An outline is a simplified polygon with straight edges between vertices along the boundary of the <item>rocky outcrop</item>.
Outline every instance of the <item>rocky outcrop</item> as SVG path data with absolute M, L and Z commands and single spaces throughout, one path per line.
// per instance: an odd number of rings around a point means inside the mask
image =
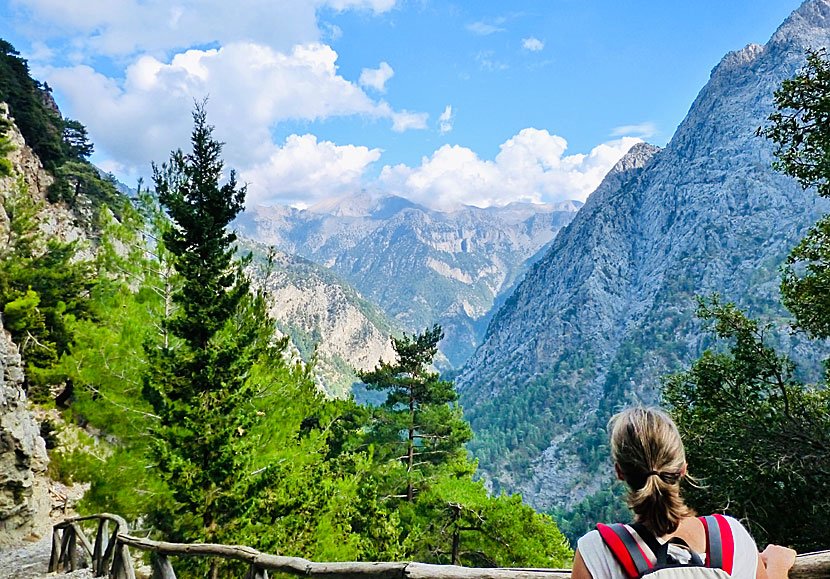
M 486 208 L 468 207 L 449 213 L 435 211 L 398 197 L 373 198 L 367 195 L 354 195 L 303 210 L 279 206 L 251 208 L 237 220 L 236 227 L 246 236 L 284 251 L 304 257 L 331 269 L 359 290 L 363 296 L 381 307 L 411 332 L 420 331 L 435 323 L 442 324 L 446 337 L 439 347 L 455 367 L 460 366 L 474 350 L 482 337 L 491 313 L 563 226 L 569 223 L 581 205 L 578 201 L 555 204 L 515 203 L 507 206 Z
M 633 150 L 626 162 L 640 170 L 618 166 L 587 202 L 495 317 L 482 344 L 457 380 L 466 414 L 478 436 L 473 443 L 482 467 L 496 484 L 520 492 L 537 508 L 571 504 L 606 486 L 612 471 L 603 450 L 605 421 L 616 408 L 634 402 L 656 402 L 660 376 L 683 368 L 708 345 L 694 316 L 694 297 L 717 291 L 756 315 L 774 319 L 785 316 L 778 302 L 778 266 L 808 228 L 827 210 L 827 204 L 771 168 L 772 144 L 754 134 L 773 110 L 772 92 L 802 67 L 806 48 L 830 46 L 830 0 L 810 0 L 794 13 L 765 46 L 752 45 L 727 55 L 715 69 L 668 146 L 663 151 Z M 797 358 L 805 351 L 797 337 L 782 331 L 780 344 Z M 816 359 L 801 358 L 816 367 Z
M 28 535 L 48 518 L 50 503 L 47 486 L 43 477 L 48 462 L 44 440 L 40 436 L 39 424 L 32 414 L 23 389 L 23 365 L 16 346 L 0 324 L 0 545 L 16 542 Z
M 340 397 L 348 395 L 357 379 L 356 371 L 373 369 L 381 360 L 393 361 L 396 357 L 391 344 L 391 334 L 399 335 L 403 328 L 377 307 L 367 301 L 350 285 L 325 268 L 302 258 L 274 250 L 269 267 L 264 267 L 266 251 L 262 246 L 243 240 L 242 245 L 247 250 L 252 250 L 256 259 L 249 271 L 254 285 L 266 289 L 270 313 L 282 335 L 288 335 L 301 358 L 307 362 L 314 360 L 313 372 L 320 387 L 330 395 Z

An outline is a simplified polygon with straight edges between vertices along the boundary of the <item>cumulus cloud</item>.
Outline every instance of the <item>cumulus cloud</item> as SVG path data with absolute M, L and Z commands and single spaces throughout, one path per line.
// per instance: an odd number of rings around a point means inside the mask
M 522 40 L 522 44 L 523 48 L 532 52 L 537 52 L 543 50 L 545 43 L 534 37 L 530 37 Z
M 640 124 L 619 126 L 615 128 L 611 131 L 611 136 L 636 136 L 644 139 L 654 136 L 658 132 L 655 124 L 649 121 Z
M 176 55 L 169 63 L 144 55 L 127 68 L 124 80 L 120 82 L 107 77 L 84 65 L 46 70 L 43 75 L 68 103 L 74 117 L 83 119 L 99 149 L 126 166 L 148 165 L 150 160 L 166 158 L 171 148 L 186 143 L 191 122 L 189 113 L 195 101 L 209 95 L 208 113 L 217 130 L 217 136 L 227 143 L 225 151 L 228 161 L 236 166 L 259 162 L 270 154 L 272 143 L 270 128 L 281 121 L 290 120 L 312 121 L 336 116 L 355 115 L 390 119 L 395 131 L 426 127 L 426 114 L 407 111 L 395 111 L 387 102 L 373 100 L 359 87 L 338 74 L 336 65 L 337 53 L 325 44 L 298 45 L 288 54 L 255 43 L 234 43 L 218 49 L 189 51 Z
M 83 2 L 68 2 L 64 0 L 10 0 L 10 7 L 27 16 L 31 24 L 27 30 L 33 40 L 49 41 L 57 38 L 70 38 L 73 46 L 83 54 L 113 56 L 123 56 L 145 52 L 162 55 L 169 51 L 216 43 L 222 45 L 243 40 L 268 45 L 279 50 L 288 50 L 294 45 L 318 41 L 320 37 L 317 22 L 317 11 L 325 6 L 339 11 L 354 9 L 382 13 L 394 8 L 395 0 L 273 0 L 266 2 L 255 0 L 181 0 L 171 3 L 166 0 L 87 0 Z
M 444 134 L 451 131 L 453 127 L 453 114 L 451 105 L 447 105 L 444 111 L 439 118 L 439 130 L 441 134 Z
M 519 200 L 534 202 L 574 199 L 583 201 L 598 185 L 608 171 L 639 139 L 626 137 L 597 146 L 588 154 L 565 155 L 567 144 L 566 139 L 543 130 L 526 128 L 501 145 L 500 151 L 494 160 L 482 160 L 470 149 L 459 146 L 444 145 L 428 157 L 424 157 L 420 166 L 411 168 L 405 165 L 385 166 L 378 180 L 384 188 L 395 191 L 418 202 L 435 207 L 450 208 L 463 204 L 481 206 L 500 205 Z
M 372 88 L 381 93 L 386 92 L 385 83 L 395 74 L 392 68 L 387 62 L 381 62 L 378 69 L 372 69 L 364 68 L 361 73 L 359 80 L 360 85 L 365 87 Z
M 357 190 L 361 188 L 367 168 L 380 158 L 381 150 L 352 145 L 337 145 L 328 141 L 318 141 L 316 136 L 309 134 L 299 136 L 295 134 L 288 137 L 282 146 L 274 145 L 267 158 L 262 162 L 242 172 L 241 178 L 248 183 L 248 203 L 259 204 L 283 203 L 305 206 L 321 200 Z

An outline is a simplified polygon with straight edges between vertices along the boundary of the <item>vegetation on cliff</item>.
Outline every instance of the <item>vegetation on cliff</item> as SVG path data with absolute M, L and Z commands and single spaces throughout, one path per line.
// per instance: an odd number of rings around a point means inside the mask
M 668 378 L 663 392 L 686 442 L 690 472 L 703 478 L 705 486 L 688 489 L 690 502 L 701 512 L 725 511 L 745 520 L 758 541 L 790 544 L 802 551 L 824 549 L 830 528 L 826 514 L 830 506 L 830 393 L 825 382 L 807 385 L 796 379 L 796 363 L 769 345 L 770 326 L 748 318 L 732 304 L 721 304 L 717 297 L 699 302 L 698 317 L 711 322 L 715 334 L 730 345 L 725 353 L 706 352 L 686 371 Z M 777 168 L 796 178 L 804 188 L 815 187 L 821 196 L 830 197 L 830 133 L 827 104 L 830 94 L 830 62 L 825 51 L 809 52 L 805 68 L 798 75 L 784 82 L 775 95 L 777 111 L 770 116 L 770 125 L 757 131 L 776 143 Z M 781 292 L 783 304 L 795 315 L 794 329 L 817 341 L 830 337 L 830 236 L 830 216 L 824 216 L 790 254 L 782 270 Z
M 377 410 L 322 396 L 306 366 L 293 360 L 266 312 L 266 295 L 251 289 L 243 269 L 255 264 L 234 254 L 234 236 L 225 228 L 244 202 L 244 191 L 222 173 L 221 146 L 212 136 L 203 108 L 197 108 L 191 153 L 174 152 L 170 162 L 155 169 L 156 194 L 140 190 L 129 204 L 82 157 L 91 151 L 81 126 L 64 135 L 75 157 L 54 155 L 48 167 L 57 180 L 41 202 L 22 185 L 2 200 L 9 226 L 9 243 L 0 257 L 6 320 L 50 349 L 28 386 L 47 406 L 54 403 L 50 394 L 63 391 L 64 416 L 90 433 L 75 449 L 53 449 L 53 475 L 92 483 L 81 507 L 85 512 L 110 510 L 151 525 L 160 539 L 241 543 L 267 552 L 326 560 L 416 560 L 481 565 L 564 566 L 572 553 L 551 519 L 536 514 L 517 497 L 493 497 L 473 477 L 475 470 L 462 445 L 471 435 L 454 400 L 453 385 L 426 371 L 423 375 L 436 390 L 417 419 L 427 421 L 413 429 L 412 456 L 430 463 L 428 469 L 397 458 L 395 403 Z M 71 251 L 82 244 L 55 245 L 43 239 L 41 222 L 52 202 L 77 211 L 78 222 L 95 232 L 83 259 Z M 60 117 L 29 98 L 25 105 L 47 115 L 30 127 L 61 126 Z M 176 565 L 181 576 L 204 573 L 204 562 L 183 561 Z M 5 51 L 17 75 L 28 71 L 10 47 Z M 408 500 L 400 500 L 400 481 L 412 480 Z M 423 370 L 431 364 L 434 347 L 418 358 Z M 237 572 L 233 566 L 211 568 L 214 575 Z M 394 361 L 388 365 L 390 380 L 400 380 Z M 444 418 L 458 435 L 444 438 Z M 30 83 L 31 95 L 43 95 L 43 87 Z M 35 350 L 23 353 L 34 362 Z

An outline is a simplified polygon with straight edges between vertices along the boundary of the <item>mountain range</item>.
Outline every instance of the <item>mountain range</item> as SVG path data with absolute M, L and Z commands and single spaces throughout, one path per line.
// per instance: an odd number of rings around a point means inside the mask
M 330 269 L 356 288 L 363 297 L 379 306 L 408 332 L 418 332 L 438 322 L 446 333 L 441 348 L 451 367 L 460 367 L 480 342 L 491 313 L 512 290 L 515 283 L 551 242 L 561 228 L 569 223 L 581 205 L 577 200 L 554 204 L 515 203 L 502 207 L 479 208 L 467 206 L 452 212 L 439 212 L 395 196 L 375 197 L 364 193 L 331 200 L 304 210 L 283 206 L 251 207 L 235 221 L 235 227 L 242 235 L 290 254 L 296 254 Z

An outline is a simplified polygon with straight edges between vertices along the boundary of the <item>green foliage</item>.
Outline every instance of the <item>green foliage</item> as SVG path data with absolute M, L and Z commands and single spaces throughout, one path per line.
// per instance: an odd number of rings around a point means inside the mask
M 469 424 L 462 418 L 453 383 L 440 380 L 438 373 L 430 371 L 429 367 L 437 351 L 437 344 L 444 337 L 440 327 L 436 325 L 420 334 L 393 339 L 393 346 L 398 358 L 394 363 L 382 361 L 373 371 L 360 373 L 361 378 L 369 390 L 385 391 L 387 396 L 382 406 L 378 408 L 370 439 L 375 444 L 378 460 L 403 461 L 406 467 L 406 477 L 402 484 L 407 501 L 413 501 L 417 482 L 428 479 L 435 467 L 450 463 L 466 456 L 463 445 L 473 437 Z
M 26 142 L 38 156 L 46 168 L 51 170 L 60 165 L 67 158 L 63 141 L 63 121 L 55 114 L 44 106 L 44 94 L 47 90 L 30 77 L 27 61 L 20 57 L 18 52 L 6 41 L 0 40 L 0 101 L 7 103 L 11 113 Z
M 41 205 L 31 197 L 23 180 L 20 176 L 15 186 L 0 202 L 8 222 L 8 230 L 0 248 L 0 307 L 8 321 L 10 330 L 27 363 L 27 381 L 30 394 L 35 400 L 44 401 L 48 395 L 48 383 L 61 383 L 62 377 L 53 373 L 54 366 L 60 356 L 68 351 L 74 337 L 70 327 L 73 319 L 89 317 L 89 293 L 95 284 L 90 263 L 76 258 L 77 242 L 66 243 L 55 239 L 45 240 L 39 228 L 39 213 Z
M 85 127 L 78 120 L 62 119 L 52 107 L 51 89 L 30 77 L 27 61 L 7 42 L 0 39 L 0 101 L 8 104 L 10 114 L 23 136 L 26 143 L 37 155 L 46 169 L 54 175 L 55 181 L 49 188 L 48 197 L 51 202 L 64 201 L 74 208 L 79 201 L 91 203 L 96 212 L 103 207 L 109 207 L 119 218 L 124 210 L 124 200 L 117 192 L 111 179 L 102 178 L 98 172 L 87 160 L 93 149 Z M 8 143 L 3 135 L 7 127 L 0 123 L 0 176 L 11 174 L 11 165 L 3 158 L 8 151 Z
M 264 296 L 252 296 L 240 262 L 234 260 L 234 235 L 225 228 L 241 209 L 245 190 L 237 188 L 233 172 L 225 185 L 218 185 L 222 174 L 221 144 L 212 138 L 212 128 L 207 124 L 205 110 L 200 105 L 194 113 L 193 152 L 187 155 L 179 151 L 172 154 L 170 164 L 154 168 L 154 178 L 160 203 L 169 213 L 173 225 L 164 232 L 164 246 L 169 250 L 181 285 L 171 298 L 177 310 L 162 322 L 171 339 L 160 345 L 149 343 L 145 347 L 148 363 L 142 391 L 159 419 L 153 427 L 152 455 L 158 463 L 159 474 L 170 487 L 175 504 L 153 513 L 153 520 L 170 540 L 217 541 L 244 518 L 248 492 L 255 479 L 249 473 L 256 442 L 249 433 L 257 415 L 251 400 L 257 393 L 257 385 L 249 379 L 252 367 L 264 359 L 278 363 L 285 341 L 272 345 L 273 327 L 265 312 Z
M 777 111 L 768 117 L 772 125 L 758 129 L 758 133 L 772 140 L 777 146 L 774 167 L 797 179 L 804 188 L 815 186 L 821 196 L 830 197 L 830 64 L 826 49 L 808 52 L 806 65 L 798 75 L 783 82 L 781 88 L 775 92 L 774 100 Z M 802 241 L 791 253 L 783 270 L 781 288 L 783 304 L 796 316 L 797 328 L 804 330 L 812 338 L 830 338 L 830 244 L 827 240 L 830 232 L 830 219 L 826 215 L 808 233 Z
M 91 204 L 93 208 L 98 209 L 97 214 L 100 219 L 101 215 L 100 207 L 108 207 L 117 218 L 123 218 L 126 204 L 126 200 L 116 189 L 113 177 L 104 177 L 94 166 L 83 160 L 69 160 L 54 170 L 55 180 L 48 189 L 47 194 L 48 200 L 53 203 L 63 201 L 71 207 L 77 207 L 81 204 Z
M 472 480 L 477 466 L 469 461 L 463 446 L 472 437 L 469 425 L 462 417 L 453 383 L 442 380 L 430 367 L 442 336 L 441 328 L 437 325 L 419 334 L 392 340 L 397 357 L 395 362 L 381 362 L 373 371 L 360 374 L 368 389 L 386 393 L 386 399 L 381 406 L 373 409 L 373 420 L 365 438 L 372 448 L 379 475 L 379 490 L 386 496 L 385 503 L 399 515 L 403 550 L 407 557 L 421 561 L 479 566 L 564 566 L 571 556 L 567 542 L 550 519 L 523 505 L 520 496 L 490 496 L 481 481 Z
M 757 541 L 794 545 L 799 551 L 822 548 L 830 531 L 826 515 L 830 502 L 830 475 L 826 469 L 830 457 L 830 392 L 801 384 L 793 378 L 795 366 L 786 356 L 777 353 L 765 343 L 770 328 L 748 318 L 732 304 L 722 305 L 716 296 L 709 301 L 700 301 L 698 316 L 713 323 L 716 335 L 731 342 L 727 353 L 705 352 L 688 371 L 668 377 L 664 386 L 663 397 L 677 423 L 686 446 L 690 472 L 703 479 L 705 487 L 688 489 L 688 500 L 700 512 L 727 512 L 746 521 Z
M 4 118 L 0 118 L 0 177 L 7 177 L 13 175 L 13 167 L 10 161 L 6 158 L 9 153 L 15 149 L 6 133 L 11 125 L 9 121 Z
M 563 535 L 567 538 L 571 545 L 575 545 L 579 538 L 588 531 L 596 528 L 596 524 L 600 522 L 607 523 L 632 520 L 632 514 L 625 504 L 625 494 L 623 485 L 615 483 L 610 489 L 601 491 L 587 497 L 572 507 L 557 507 L 552 510 L 551 515 L 556 522 Z
M 794 77 L 784 81 L 774 95 L 774 103 L 777 110 L 769 118 L 772 125 L 758 129 L 758 134 L 767 137 L 777 145 L 774 168 L 796 178 L 803 187 L 815 186 L 821 196 L 830 197 L 830 111 L 830 62 L 827 57 L 827 49 L 808 51 L 806 66 Z
M 566 540 L 549 516 L 536 513 L 533 509 L 523 504 L 520 495 L 490 496 L 481 481 L 474 481 L 468 476 L 446 475 L 436 480 L 428 489 L 421 493 L 412 508 L 418 522 L 411 535 L 413 547 L 412 557 L 416 560 L 447 564 L 486 567 L 537 567 L 560 568 L 567 566 L 573 555 Z

